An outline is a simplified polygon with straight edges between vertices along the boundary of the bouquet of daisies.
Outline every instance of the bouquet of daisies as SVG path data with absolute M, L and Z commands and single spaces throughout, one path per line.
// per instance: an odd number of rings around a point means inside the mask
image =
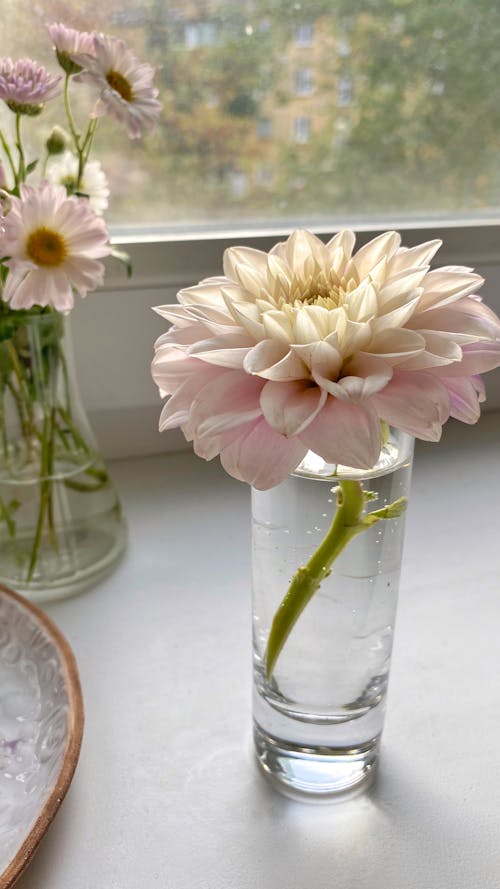
M 87 460 L 92 449 L 74 420 L 63 343 L 63 316 L 72 308 L 75 294 L 83 296 L 103 283 L 103 258 L 114 252 L 102 214 L 107 206 L 109 191 L 105 175 L 98 162 L 90 159 L 100 118 L 107 114 L 119 120 L 133 140 L 155 124 L 161 108 L 153 82 L 154 69 L 141 63 L 122 40 L 101 34 L 76 31 L 56 22 L 48 27 L 60 73 L 52 73 L 32 59 L 0 58 L 0 99 L 9 110 L 0 120 L 6 122 L 0 128 L 0 442 L 1 474 L 8 482 L 22 474 L 25 479 L 39 478 L 36 519 L 24 576 L 28 582 L 34 575 L 44 534 L 57 551 L 52 479 L 56 477 L 58 462 L 80 459 L 74 455 L 86 453 L 87 477 L 77 485 L 92 490 L 107 484 L 106 471 Z M 25 146 L 25 127 L 36 127 L 47 103 L 58 99 L 63 103 L 64 127 L 55 126 L 46 141 L 42 157 L 30 157 Z M 0 499 L 0 534 L 8 533 L 15 545 L 19 497 L 6 497 L 4 485 Z M 73 114 L 74 94 L 85 82 L 96 93 L 83 123 Z M 35 320 L 39 327 L 37 358 L 33 357 L 32 331 Z

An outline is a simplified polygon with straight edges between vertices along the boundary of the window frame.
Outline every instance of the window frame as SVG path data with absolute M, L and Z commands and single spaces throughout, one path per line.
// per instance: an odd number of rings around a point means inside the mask
M 356 232 L 358 248 L 381 232 L 395 229 L 400 232 L 403 244 L 410 247 L 427 240 L 438 238 L 444 242 L 437 256 L 437 265 L 465 265 L 477 267 L 500 266 L 500 220 L 483 218 L 473 219 L 456 217 L 431 221 L 387 219 L 378 223 L 362 223 L 347 219 L 341 224 L 307 221 L 299 221 L 295 224 L 258 227 L 244 222 L 213 229 L 200 227 L 191 231 L 149 230 L 133 232 L 111 227 L 112 244 L 130 253 L 133 269 L 132 277 L 125 280 L 124 272 L 115 261 L 108 260 L 105 280 L 101 290 L 116 290 L 131 291 L 146 288 L 184 286 L 190 281 L 194 283 L 202 277 L 221 274 L 222 254 L 227 247 L 238 244 L 268 251 L 277 240 L 284 239 L 297 227 L 305 227 L 326 240 L 342 228 L 351 228 Z

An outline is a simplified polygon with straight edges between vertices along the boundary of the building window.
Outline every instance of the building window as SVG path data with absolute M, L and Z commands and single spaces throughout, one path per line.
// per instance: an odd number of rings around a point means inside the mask
M 303 47 L 309 47 L 313 45 L 314 41 L 314 27 L 313 23 L 302 23 L 295 28 L 294 35 L 294 42 L 296 46 Z
M 312 68 L 308 67 L 306 68 L 298 68 L 295 72 L 295 94 L 302 97 L 311 95 L 314 91 L 314 77 Z
M 212 22 L 206 22 L 198 21 L 187 23 L 184 28 L 184 42 L 187 49 L 194 49 L 203 46 L 208 46 L 212 45 L 216 42 L 217 34 L 216 24 Z
M 271 138 L 272 130 L 272 124 L 270 118 L 266 117 L 260 117 L 257 122 L 257 137 L 263 140 L 267 140 Z
M 336 101 L 337 107 L 346 107 L 352 105 L 353 93 L 353 87 L 352 78 L 348 75 L 344 75 L 339 78 L 337 85 L 337 99 Z
M 311 133 L 311 119 L 307 116 L 299 116 L 294 118 L 293 123 L 293 137 L 295 142 L 299 144 L 304 144 L 309 141 Z
M 351 47 L 349 41 L 346 37 L 339 37 L 336 44 L 337 53 L 339 57 L 344 58 L 351 56 Z

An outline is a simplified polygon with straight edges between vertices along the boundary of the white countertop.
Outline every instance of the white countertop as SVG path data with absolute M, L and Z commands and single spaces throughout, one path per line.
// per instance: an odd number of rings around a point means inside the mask
M 129 551 L 113 575 L 96 589 L 47 609 L 69 639 L 78 660 L 86 707 L 86 728 L 80 761 L 69 794 L 28 871 L 16 885 L 21 889 L 322 889 L 497 889 L 500 885 L 500 708 L 500 414 L 491 414 L 476 427 L 449 426 L 443 443 L 418 448 L 409 516 L 386 724 L 378 780 L 369 794 L 340 804 L 310 805 L 289 801 L 269 788 L 254 766 L 251 744 L 250 555 L 249 491 L 223 474 L 217 461 L 208 465 L 187 453 L 117 462 L 110 465 L 130 523 Z

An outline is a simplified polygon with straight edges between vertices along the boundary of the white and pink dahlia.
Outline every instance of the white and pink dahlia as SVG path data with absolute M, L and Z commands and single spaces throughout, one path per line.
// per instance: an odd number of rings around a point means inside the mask
M 9 209 L 3 221 L 3 230 L 0 234 L 0 255 L 8 258 L 6 262 L 9 272 L 3 288 L 2 298 L 14 309 L 28 309 L 35 305 L 52 307 L 60 311 L 67 311 L 73 307 L 73 291 L 83 296 L 103 282 L 104 266 L 99 259 L 111 253 L 106 225 L 90 208 L 85 198 L 68 197 L 64 187 L 51 185 L 45 182 L 38 188 L 22 185 L 20 197 L 10 197 Z
M 77 79 L 93 84 L 99 90 L 100 96 L 92 113 L 92 117 L 99 117 L 109 112 L 113 116 L 126 125 L 130 138 L 138 138 L 144 130 L 152 128 L 156 122 L 162 106 L 157 98 L 159 92 L 153 85 L 154 70 L 149 64 L 141 63 L 122 40 L 101 34 L 95 34 L 92 55 L 81 55 L 76 59 L 85 69 Z
M 367 469 L 376 463 L 381 447 L 381 420 L 425 440 L 438 441 L 443 423 L 452 416 L 471 424 L 478 420 L 484 392 L 479 374 L 500 365 L 500 321 L 474 293 L 484 281 L 469 268 L 452 266 L 430 270 L 429 264 L 441 243 L 435 240 L 409 249 L 400 246 L 400 236 L 394 232 L 383 233 L 353 254 L 355 235 L 350 231 L 340 232 L 326 244 L 308 231 L 298 231 L 267 253 L 244 247 L 229 248 L 224 255 L 224 277 L 210 278 L 177 294 L 180 305 L 158 307 L 156 311 L 174 324 L 156 343 L 152 374 L 163 395 L 171 395 L 161 414 L 160 430 L 180 426 L 198 455 L 208 460 L 219 454 L 225 470 L 235 477 L 263 489 L 276 485 L 295 469 L 309 449 L 331 463 Z
M 55 97 L 60 91 L 60 85 L 61 77 L 52 75 L 42 66 L 33 60 L 25 58 L 14 61 L 9 58 L 0 58 L 0 98 L 15 112 L 31 115 L 36 115 L 41 111 L 45 102 Z

